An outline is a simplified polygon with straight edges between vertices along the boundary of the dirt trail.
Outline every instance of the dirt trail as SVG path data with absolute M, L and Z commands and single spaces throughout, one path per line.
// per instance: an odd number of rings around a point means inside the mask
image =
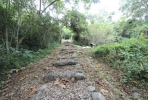
M 118 81 L 118 77 L 116 76 L 121 75 L 105 65 L 100 63 L 99 63 L 87 55 L 87 54 L 90 49 L 91 48 L 88 49 L 76 46 L 70 43 L 64 43 L 61 47 L 55 50 L 52 54 L 48 55 L 43 59 L 36 63 L 32 63 L 27 66 L 15 71 L 17 71 L 6 81 L 5 86 L 4 86 L 0 96 L 0 100 L 55 100 L 106 100 L 119 100 L 130 100 L 128 99 L 132 97 L 123 90 Z M 99 98 L 98 96 L 99 93 Z

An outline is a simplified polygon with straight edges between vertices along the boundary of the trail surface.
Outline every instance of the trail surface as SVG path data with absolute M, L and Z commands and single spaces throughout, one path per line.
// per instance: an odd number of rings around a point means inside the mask
M 55 100 L 130 100 L 128 99 L 132 97 L 130 95 L 126 93 L 122 87 L 120 87 L 117 76 L 121 74 L 117 72 L 116 72 L 105 65 L 100 63 L 99 63 L 90 57 L 89 58 L 88 52 L 91 48 L 83 48 L 72 44 L 68 42 L 66 42 L 60 47 L 55 50 L 52 54 L 48 55 L 43 59 L 38 62 L 29 64 L 29 65 L 18 70 L 14 70 L 13 73 L 10 78 L 6 81 L 2 91 L 1 94 L 0 100 Z

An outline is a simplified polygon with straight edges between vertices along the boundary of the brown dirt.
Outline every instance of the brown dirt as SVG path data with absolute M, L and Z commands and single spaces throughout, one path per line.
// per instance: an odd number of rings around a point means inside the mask
M 120 83 L 119 79 L 122 74 L 122 73 L 116 70 L 115 70 L 108 66 L 104 64 L 99 62 L 96 60 L 89 57 L 88 52 L 91 48 L 83 49 L 85 48 L 79 47 L 73 47 L 69 48 L 62 46 L 54 50 L 52 54 L 48 55 L 43 59 L 38 62 L 34 63 L 30 63 L 29 65 L 24 68 L 21 69 L 17 72 L 12 74 L 6 82 L 4 86 L 0 95 L 0 100 L 5 100 L 9 99 L 14 100 L 26 100 L 30 97 L 36 92 L 37 88 L 45 83 L 43 80 L 43 78 L 48 72 L 52 70 L 53 64 L 57 59 L 58 53 L 61 49 L 68 49 L 77 50 L 77 57 L 79 58 L 79 62 L 83 69 L 87 77 L 87 79 L 83 82 L 88 81 L 94 82 L 93 83 L 96 88 L 96 91 L 98 91 L 102 93 L 106 98 L 108 100 L 133 100 L 130 90 L 131 89 L 135 88 L 134 86 L 132 87 L 127 88 L 128 86 L 126 88 Z M 74 84 L 70 82 L 69 81 L 68 85 L 76 85 L 73 87 L 76 87 L 80 85 L 79 81 Z M 140 93 L 144 92 L 142 91 L 148 92 L 145 90 L 140 91 L 141 90 L 136 88 L 137 91 L 138 89 Z M 147 97 L 139 99 L 140 100 L 148 100 Z M 83 90 L 82 91 L 85 91 L 83 86 L 82 85 Z M 80 87 L 79 91 L 81 91 L 81 89 Z M 65 89 L 69 89 L 71 88 L 67 88 Z M 62 95 L 65 96 L 65 95 L 66 94 Z M 81 99 L 76 99 L 79 100 Z

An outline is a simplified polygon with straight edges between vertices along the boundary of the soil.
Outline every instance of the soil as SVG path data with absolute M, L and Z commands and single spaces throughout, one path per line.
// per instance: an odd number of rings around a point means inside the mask
M 148 92 L 147 88 L 139 89 L 133 86 L 130 86 L 121 84 L 120 79 L 123 73 L 122 72 L 118 70 L 118 71 L 109 66 L 99 62 L 99 61 L 90 57 L 89 52 L 92 48 L 85 48 L 71 44 L 72 43 L 65 43 L 60 47 L 53 51 L 52 54 L 48 55 L 43 59 L 35 63 L 30 63 L 29 65 L 24 67 L 20 69 L 13 69 L 12 73 L 5 83 L 5 84 L 0 94 L 0 100 L 27 100 L 33 96 L 39 89 L 40 88 L 44 86 L 48 86 L 48 91 L 51 97 L 55 99 L 52 100 L 92 100 L 90 93 L 90 91 L 86 87 L 86 83 L 88 82 L 92 82 L 93 86 L 95 87 L 95 91 L 101 93 L 105 96 L 106 100 L 148 100 L 147 95 L 148 97 Z M 66 62 L 67 58 L 67 57 L 71 57 L 73 52 L 75 53 L 77 57 L 76 58 L 78 62 L 79 66 L 80 64 L 85 74 L 86 78 L 87 79 L 78 81 L 73 79 L 63 79 L 65 78 L 57 79 L 55 80 L 47 83 L 43 81 L 44 76 L 45 76 L 50 72 L 55 72 L 59 74 L 68 71 L 71 73 L 75 73 L 76 69 L 75 66 L 77 65 L 68 65 L 64 67 L 53 66 L 56 61 L 64 59 Z M 140 97 L 135 98 L 132 93 L 136 93 L 140 94 Z M 65 53 L 62 51 L 66 50 L 73 51 L 71 52 Z M 59 54 L 62 53 L 61 55 Z

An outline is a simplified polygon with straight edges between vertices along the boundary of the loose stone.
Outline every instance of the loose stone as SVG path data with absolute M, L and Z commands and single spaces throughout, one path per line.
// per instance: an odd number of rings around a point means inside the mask
M 93 86 L 88 86 L 88 90 L 91 92 L 95 91 L 95 87 Z
M 92 100 L 106 100 L 104 96 L 99 92 L 93 92 L 92 95 Z

